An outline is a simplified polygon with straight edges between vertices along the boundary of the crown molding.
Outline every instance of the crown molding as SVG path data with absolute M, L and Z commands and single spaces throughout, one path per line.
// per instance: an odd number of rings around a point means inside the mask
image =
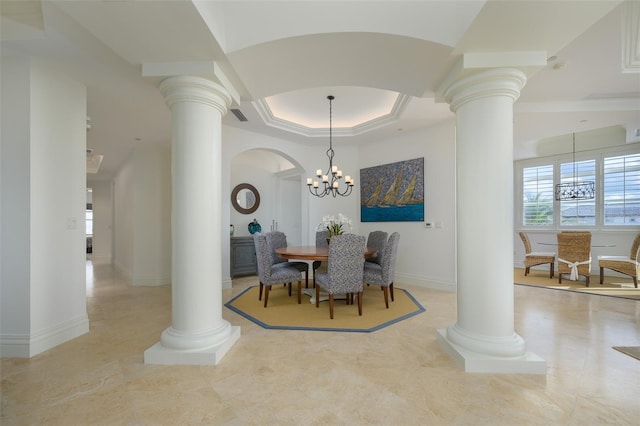
M 400 116 L 404 111 L 411 100 L 411 96 L 399 93 L 393 106 L 389 113 L 350 127 L 344 127 L 332 128 L 333 136 L 340 137 L 355 136 L 366 133 L 385 126 L 397 121 Z M 329 128 L 312 128 L 287 120 L 282 119 L 275 116 L 269 107 L 265 98 L 252 102 L 252 104 L 265 124 L 265 125 L 285 131 L 307 137 L 329 137 Z

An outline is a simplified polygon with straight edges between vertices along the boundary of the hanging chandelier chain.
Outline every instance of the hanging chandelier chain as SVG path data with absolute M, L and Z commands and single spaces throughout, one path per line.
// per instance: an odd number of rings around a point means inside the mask
M 331 174 L 333 163 L 333 159 L 335 152 L 332 147 L 332 103 L 334 98 L 331 94 L 327 97 L 329 100 L 329 138 L 330 146 L 326 153 L 329 158 L 329 168 L 327 172 L 327 176 Z
M 576 168 L 575 153 L 575 133 L 573 133 L 573 175 L 574 186 L 577 182 L 576 174 L 577 166 Z

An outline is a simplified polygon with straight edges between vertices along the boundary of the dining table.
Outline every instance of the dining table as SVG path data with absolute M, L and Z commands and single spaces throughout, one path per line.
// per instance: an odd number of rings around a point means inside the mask
M 286 259 L 291 259 L 313 261 L 328 261 L 329 255 L 329 246 L 321 246 L 312 245 L 308 246 L 292 246 L 282 247 L 275 250 L 278 255 Z M 310 303 L 315 304 L 315 289 L 305 288 L 301 290 L 303 294 L 310 296 Z M 366 247 L 364 255 L 365 259 L 373 258 L 377 253 L 377 249 L 370 247 Z M 329 298 L 327 293 L 321 291 L 320 296 L 320 301 L 325 301 Z M 334 295 L 334 299 L 342 299 L 346 298 L 346 295 Z
M 616 247 L 616 245 L 615 244 L 597 243 L 595 244 L 591 244 L 591 247 L 598 248 L 609 248 Z M 539 242 L 537 243 L 541 245 L 552 246 L 556 246 L 559 244 L 556 242 Z
M 321 246 L 312 245 L 308 246 L 292 246 L 282 247 L 275 250 L 278 255 L 286 259 L 327 261 L 329 256 L 329 246 Z M 376 248 L 366 247 L 364 255 L 366 260 L 375 256 L 377 252 Z

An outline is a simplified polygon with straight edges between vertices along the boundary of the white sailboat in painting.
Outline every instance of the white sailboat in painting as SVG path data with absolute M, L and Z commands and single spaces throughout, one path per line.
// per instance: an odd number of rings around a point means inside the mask
M 414 173 L 412 178 L 407 187 L 396 203 L 396 205 L 400 206 L 409 204 L 415 201 L 413 197 L 414 195 L 415 187 L 417 180 L 417 174 Z
M 379 204 L 379 207 L 388 207 L 396 204 L 398 193 L 399 192 L 402 180 L 402 169 L 401 169 L 382 200 Z

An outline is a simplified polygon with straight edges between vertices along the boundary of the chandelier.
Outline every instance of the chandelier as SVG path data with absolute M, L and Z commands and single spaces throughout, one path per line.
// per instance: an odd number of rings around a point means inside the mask
M 593 199 L 595 195 L 595 183 L 591 181 L 578 182 L 576 170 L 575 153 L 575 133 L 573 133 L 573 181 L 570 183 L 561 183 L 556 185 L 555 192 L 555 200 L 560 201 L 582 200 Z
M 326 97 L 329 101 L 329 138 L 330 146 L 326 153 L 329 160 L 329 166 L 325 174 L 321 169 L 317 169 L 316 176 L 322 181 L 314 180 L 311 178 L 307 178 L 307 185 L 311 194 L 320 198 L 322 198 L 330 194 L 334 197 L 338 195 L 343 196 L 347 196 L 351 194 L 355 181 L 351 176 L 347 175 L 344 179 L 345 186 L 341 190 L 340 185 L 340 181 L 343 177 L 343 172 L 337 168 L 339 167 L 333 164 L 333 158 L 335 153 L 332 147 L 332 103 L 334 96 L 330 95 Z

